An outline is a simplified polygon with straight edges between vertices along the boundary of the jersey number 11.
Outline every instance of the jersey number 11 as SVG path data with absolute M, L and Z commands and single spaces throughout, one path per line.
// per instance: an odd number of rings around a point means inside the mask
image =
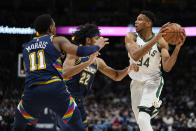
M 36 53 L 36 52 L 33 52 L 29 54 L 30 66 L 30 71 L 32 71 L 44 69 L 46 68 L 45 59 L 44 50 L 39 50 L 37 53 L 37 56 Z M 38 64 L 36 64 L 36 59 L 38 59 Z

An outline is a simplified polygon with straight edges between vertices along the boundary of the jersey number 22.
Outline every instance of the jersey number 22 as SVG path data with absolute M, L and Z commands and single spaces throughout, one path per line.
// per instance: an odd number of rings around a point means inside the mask
M 88 81 L 90 80 L 91 75 L 87 73 L 83 72 L 79 81 L 79 83 L 86 85 L 88 85 Z

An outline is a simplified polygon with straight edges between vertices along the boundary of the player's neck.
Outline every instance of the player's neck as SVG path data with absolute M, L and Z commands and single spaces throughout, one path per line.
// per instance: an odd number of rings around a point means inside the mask
M 94 45 L 90 43 L 86 43 L 85 46 L 92 46 Z
M 144 30 L 141 30 L 143 31 L 139 32 L 140 37 L 144 40 L 148 40 L 152 38 L 153 34 L 152 29 L 148 29 Z
M 48 32 L 40 34 L 39 33 L 39 37 L 47 35 L 54 35 L 52 33 L 48 31 Z
M 48 35 L 49 34 L 39 34 L 38 38 L 39 37 L 40 37 Z

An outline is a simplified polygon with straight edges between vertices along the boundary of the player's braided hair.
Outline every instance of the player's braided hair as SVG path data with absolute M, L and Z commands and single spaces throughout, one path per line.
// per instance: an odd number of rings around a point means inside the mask
M 48 14 L 45 14 L 38 16 L 35 20 L 33 25 L 36 31 L 40 34 L 47 33 L 47 32 L 49 28 L 52 23 L 52 17 Z
M 150 11 L 141 11 L 140 15 L 141 14 L 144 14 L 146 16 L 151 20 L 153 26 L 154 25 L 156 24 L 156 17 L 154 13 Z
M 75 45 L 79 45 L 81 44 L 85 45 L 86 41 L 87 36 L 88 37 L 91 38 L 97 35 L 98 37 L 100 34 L 98 27 L 94 24 L 84 24 L 86 25 L 82 25 L 78 27 L 76 32 L 74 33 L 73 34 L 74 40 L 73 38 L 73 43 L 77 44 Z

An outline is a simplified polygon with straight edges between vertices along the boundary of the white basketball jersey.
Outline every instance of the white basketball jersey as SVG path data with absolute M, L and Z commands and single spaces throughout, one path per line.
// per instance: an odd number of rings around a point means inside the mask
M 161 73 L 161 54 L 158 49 L 158 43 L 156 43 L 149 51 L 146 55 L 143 56 L 140 60 L 136 61 L 135 61 L 131 58 L 129 54 L 128 54 L 130 59 L 130 63 L 134 63 L 138 65 L 139 67 L 139 71 L 137 72 L 131 71 L 129 74 L 130 77 L 134 80 L 140 81 L 144 81 L 150 79 L 152 79 L 156 77 L 159 77 Z M 144 45 L 154 37 L 154 34 L 153 36 L 150 40 L 146 41 L 141 38 L 140 37 L 137 33 L 136 35 L 136 42 L 139 46 L 140 47 L 144 46 Z

